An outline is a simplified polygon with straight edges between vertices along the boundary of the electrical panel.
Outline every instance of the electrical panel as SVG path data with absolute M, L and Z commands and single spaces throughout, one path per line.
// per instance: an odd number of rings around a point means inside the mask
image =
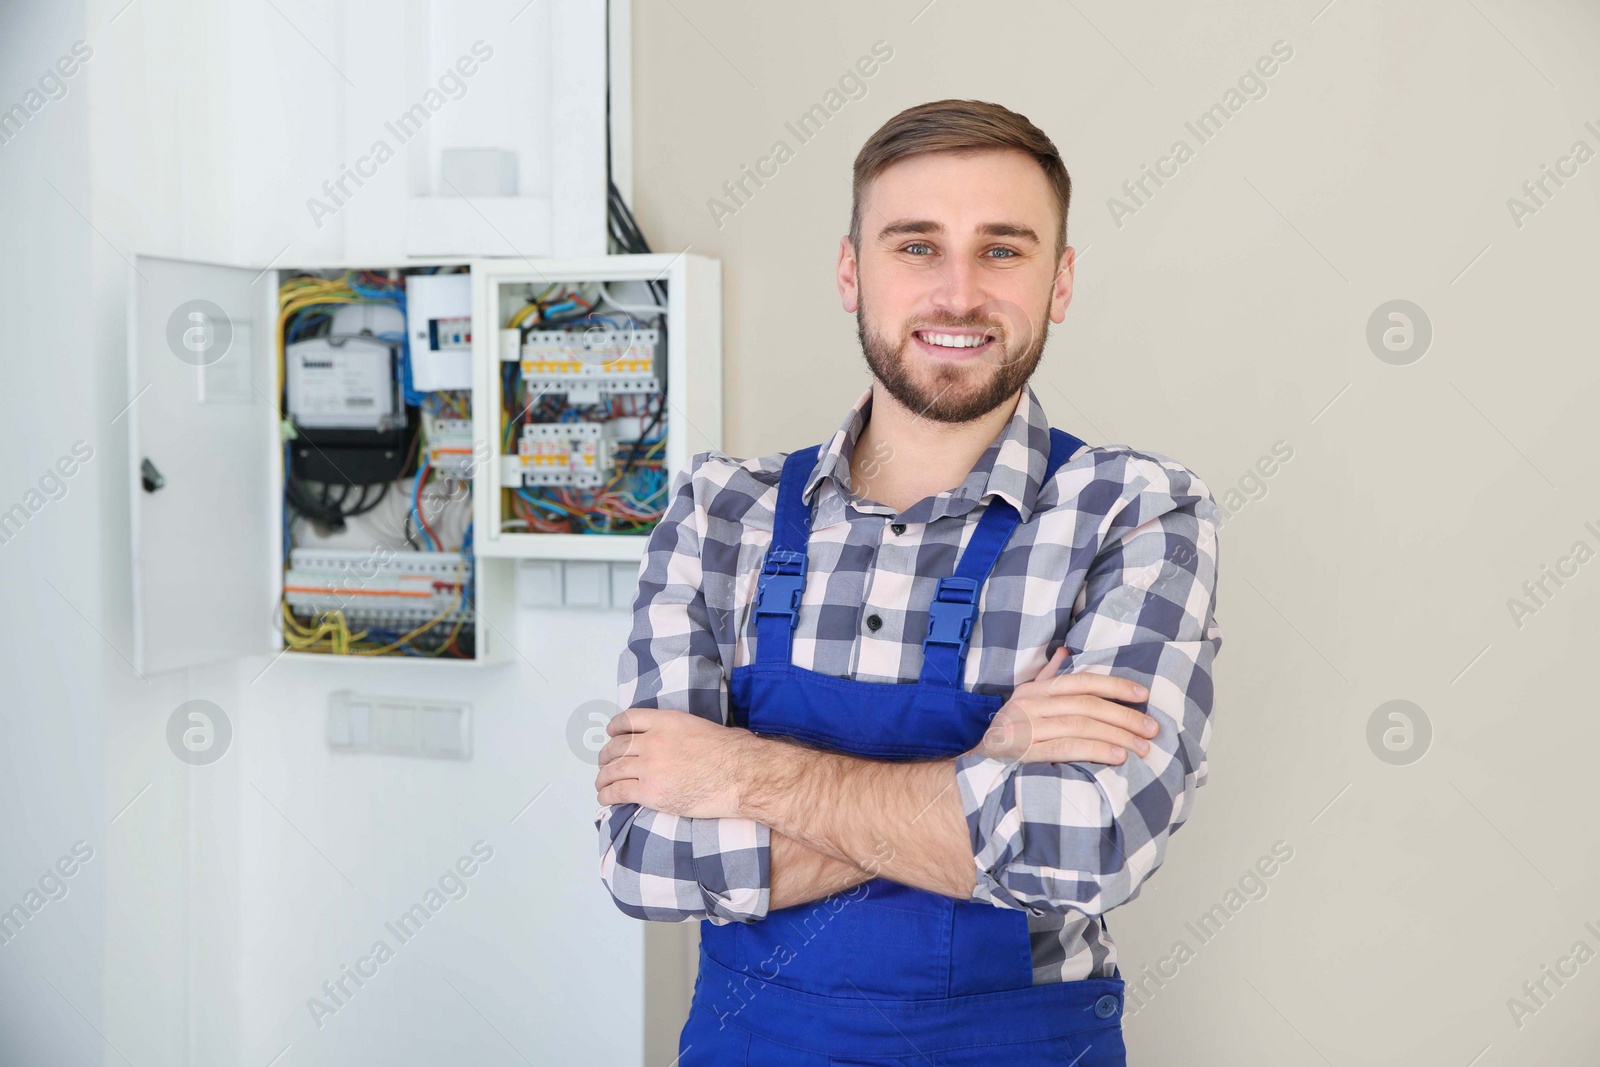
M 721 447 L 720 268 L 716 261 L 692 255 L 639 254 L 582 258 L 232 267 L 137 255 L 132 275 L 128 424 L 133 501 L 134 663 L 142 675 L 257 653 L 348 662 L 374 658 L 482 664 L 506 659 L 515 619 L 513 557 L 547 560 L 567 568 L 563 605 L 603 604 L 634 573 L 648 535 L 665 512 L 672 477 L 696 451 Z M 592 571 L 606 579 L 604 597 L 582 561 L 620 561 Z
M 478 421 L 478 448 L 496 457 L 483 473 L 478 499 L 479 550 L 486 555 L 535 558 L 637 560 L 650 532 L 665 514 L 672 478 L 695 451 L 721 447 L 720 271 L 717 262 L 690 255 L 638 254 L 562 262 L 495 261 L 474 265 L 478 321 L 493 320 L 496 330 L 477 334 L 478 393 L 493 416 Z
M 280 632 L 286 650 L 338 656 L 476 660 L 482 634 L 474 604 L 477 563 L 473 548 L 471 347 L 472 319 L 470 267 L 464 264 L 382 269 L 280 270 L 278 328 L 284 363 L 283 571 Z

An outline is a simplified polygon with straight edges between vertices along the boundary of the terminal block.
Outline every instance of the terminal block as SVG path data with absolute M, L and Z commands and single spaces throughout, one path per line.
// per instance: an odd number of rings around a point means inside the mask
M 284 584 L 284 598 L 295 615 L 309 617 L 325 612 L 342 611 L 351 627 L 371 626 L 407 630 L 442 615 L 441 623 L 453 624 L 459 619 L 471 620 L 473 607 L 463 596 L 472 574 L 472 560 L 458 552 L 362 550 L 293 549 Z

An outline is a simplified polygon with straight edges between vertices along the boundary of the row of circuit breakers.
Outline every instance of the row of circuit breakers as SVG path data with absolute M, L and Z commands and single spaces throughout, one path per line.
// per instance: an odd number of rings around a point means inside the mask
M 519 330 L 502 330 L 500 352 L 503 363 L 520 363 L 522 385 L 527 395 L 565 394 L 567 404 L 574 407 L 599 403 L 602 398 L 660 392 L 654 357 L 660 334 L 656 328 L 593 327 L 583 330 L 533 330 L 523 339 Z M 638 417 L 619 417 L 600 422 L 526 423 L 517 438 L 515 454 L 501 457 L 503 487 L 566 486 L 590 488 L 602 485 L 613 466 L 612 453 L 618 444 L 638 440 L 644 421 Z

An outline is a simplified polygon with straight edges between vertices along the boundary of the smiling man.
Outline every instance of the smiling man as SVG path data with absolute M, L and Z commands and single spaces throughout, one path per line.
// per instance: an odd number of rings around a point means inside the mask
M 951 99 L 899 113 L 869 139 L 855 161 L 851 229 L 838 248 L 837 281 L 844 311 L 853 314 L 872 381 L 826 444 L 748 460 L 702 451 L 674 481 L 669 509 L 645 549 L 632 631 L 619 667 L 619 704 L 597 778 L 602 878 L 622 911 L 649 921 L 702 921 L 699 973 L 679 1064 L 1123 1064 L 1123 985 L 1104 915 L 1139 894 L 1206 779 L 1214 658 L 1223 639 L 1214 618 L 1218 509 L 1203 481 L 1174 459 L 1120 445 L 1091 446 L 1051 425 L 1028 382 L 1071 299 L 1075 253 L 1066 243 L 1070 179 L 1053 142 L 1025 118 L 995 104 Z

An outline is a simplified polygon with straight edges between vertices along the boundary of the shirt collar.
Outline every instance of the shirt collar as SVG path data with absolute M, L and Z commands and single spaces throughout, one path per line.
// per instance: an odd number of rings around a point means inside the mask
M 1030 520 L 1041 486 L 1051 446 L 1049 421 L 1032 388 L 1025 384 L 1014 412 L 960 485 L 920 501 L 897 516 L 907 522 L 929 522 L 942 516 L 963 514 L 994 496 L 1005 500 L 1015 507 L 1023 523 Z M 851 459 L 859 436 L 870 416 L 873 392 L 870 384 L 850 409 L 837 431 L 823 448 L 805 486 L 802 499 L 809 505 L 819 485 L 829 479 L 845 500 L 892 514 L 892 509 L 857 499 L 850 488 Z

